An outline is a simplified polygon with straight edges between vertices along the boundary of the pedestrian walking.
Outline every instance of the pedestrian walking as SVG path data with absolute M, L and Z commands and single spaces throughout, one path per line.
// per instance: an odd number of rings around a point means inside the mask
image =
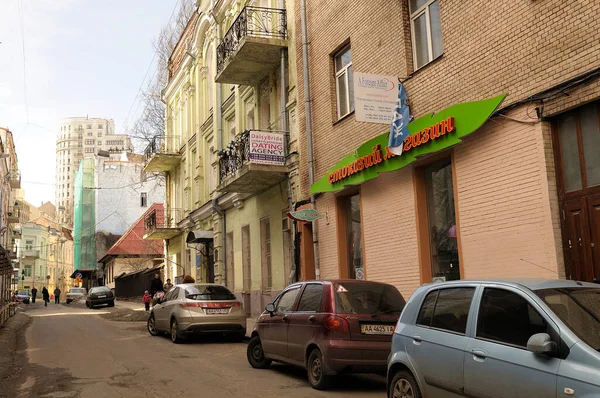
M 49 292 L 45 286 L 44 286 L 42 290 L 42 294 L 45 305 L 46 308 L 47 306 L 47 305 L 50 300 L 50 296 Z
M 172 285 L 170 278 L 169 280 L 168 278 L 164 286 L 164 291 L 166 292 L 172 288 L 173 287 L 173 283 Z
M 34 287 L 33 288 L 31 291 L 32 297 L 32 303 L 35 303 L 36 298 L 38 290 Z
M 61 291 L 57 286 L 54 291 L 55 304 L 60 304 L 60 299 Z
M 142 300 L 145 305 L 145 310 L 148 311 L 149 311 L 150 306 L 150 302 L 152 298 L 152 297 L 148 291 L 147 289 L 142 299 Z
M 152 297 L 152 305 L 155 305 L 157 299 L 158 299 L 164 295 L 163 281 L 160 278 L 160 273 L 155 273 L 154 278 L 151 283 L 150 289 L 150 293 Z

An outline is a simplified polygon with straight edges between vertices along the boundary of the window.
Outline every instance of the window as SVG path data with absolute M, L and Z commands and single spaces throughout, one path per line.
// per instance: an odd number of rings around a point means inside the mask
M 91 123 L 90 125 L 89 123 L 87 126 L 87 129 L 91 129 L 92 127 Z
M 334 56 L 336 85 L 337 103 L 338 119 L 340 119 L 353 111 L 354 111 L 354 100 L 353 77 L 351 50 L 349 45 Z
M 345 242 L 345 253 L 342 253 L 342 265 L 345 261 L 345 268 L 347 271 L 347 278 L 352 279 L 364 279 L 363 259 L 362 248 L 362 230 L 360 200 L 360 195 L 357 194 L 352 196 L 340 198 L 338 202 L 338 211 L 341 217 L 342 221 L 339 225 L 340 229 L 338 232 L 342 241 Z
M 82 140 L 80 139 L 82 139 L 82 134 L 78 134 L 78 139 Z
M 270 224 L 270 220 L 268 217 L 260 220 L 261 251 L 261 262 L 262 284 L 262 289 L 270 289 L 272 286 L 272 278 L 271 255 L 271 243 Z
M 89 148 L 85 148 L 85 153 L 94 153 L 94 148 L 92 147 L 87 147 Z
M 141 207 L 147 207 L 147 193 L 143 192 L 141 194 Z
M 30 265 L 25 265 L 23 271 L 23 275 L 27 277 L 31 277 L 32 275 L 32 266 Z
M 548 327 L 546 322 L 541 316 L 527 301 L 527 300 L 518 294 L 507 290 L 492 288 L 485 288 L 480 305 L 476 337 L 525 348 L 530 337 L 536 333 L 548 333 Z
M 297 311 L 302 312 L 319 312 L 321 307 L 321 302 L 323 287 L 321 284 L 316 284 L 307 284 L 304 290 L 300 299 Z
M 282 313 L 291 311 L 298 295 L 300 291 L 300 287 L 296 287 L 287 291 L 282 294 L 277 301 L 275 311 L 277 313 Z
M 98 129 L 103 129 L 103 124 L 99 124 L 98 127 Z M 99 134 L 101 134 L 100 132 Z
M 443 50 L 442 39 L 439 0 L 410 0 L 411 24 L 413 43 L 413 53 L 415 69 L 418 69 L 427 64 L 441 55 Z
M 251 290 L 252 286 L 251 273 L 251 255 L 250 236 L 249 225 L 242 226 L 242 256 L 243 278 L 243 290 L 247 292 Z
M 185 294 L 186 298 L 194 300 L 210 300 L 214 301 L 225 300 L 235 300 L 236 296 L 230 291 L 226 287 L 218 285 L 194 285 L 185 287 Z
M 93 137 L 93 132 L 88 132 L 87 135 L 89 137 Z
M 167 301 L 176 299 L 179 295 L 180 288 L 179 287 L 175 287 L 166 293 L 163 299 L 163 301 Z
M 26 240 L 25 250 L 32 250 L 33 248 L 33 240 Z
M 379 285 L 347 282 L 337 283 L 333 285 L 335 293 L 336 307 L 337 314 L 354 314 L 395 313 L 400 314 L 405 305 L 405 300 L 396 288 L 392 286 L 384 284 Z
M 102 141 L 98 140 L 100 141 L 97 141 L 97 145 L 100 146 L 102 145 Z
M 226 252 L 227 256 L 225 273 L 226 285 L 229 289 L 234 290 L 234 258 L 233 231 L 226 234 Z
M 101 138 L 102 136 L 102 132 L 98 132 L 97 135 L 98 138 Z
M 475 288 L 457 288 L 455 289 L 448 289 L 436 290 L 428 294 L 423 302 L 416 321 L 418 325 L 440 329 L 463 334 L 466 332 L 466 326 L 470 307 Z
M 86 139 L 85 142 L 86 145 L 94 145 L 95 141 L 92 139 Z

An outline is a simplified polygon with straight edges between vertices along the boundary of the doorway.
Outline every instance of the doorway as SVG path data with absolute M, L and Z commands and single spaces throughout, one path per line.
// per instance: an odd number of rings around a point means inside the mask
M 600 105 L 597 101 L 558 116 L 553 125 L 553 138 L 560 206 L 566 278 L 591 282 L 600 280 L 600 155 L 600 119 L 599 115 Z

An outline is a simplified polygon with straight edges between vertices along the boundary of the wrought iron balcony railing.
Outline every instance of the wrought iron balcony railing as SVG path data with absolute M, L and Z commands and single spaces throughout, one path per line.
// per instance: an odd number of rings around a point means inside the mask
M 225 35 L 221 43 L 217 48 L 217 74 L 221 72 L 229 58 L 238 48 L 242 40 L 246 37 L 275 38 L 285 40 L 287 35 L 287 22 L 285 9 L 279 9 L 249 6 L 245 6 L 242 10 Z
M 146 148 L 144 152 L 147 163 L 155 154 L 179 154 L 181 146 L 181 136 L 164 136 L 156 136 L 151 139 L 149 144 Z
M 148 214 L 145 218 L 144 222 L 145 232 L 147 234 L 152 232 L 158 229 L 174 229 L 178 228 L 178 224 L 182 219 L 182 209 L 176 209 L 170 208 L 168 209 L 156 209 Z
M 269 165 L 277 165 L 281 166 L 285 165 L 285 158 L 287 154 L 287 140 L 284 133 L 278 132 L 254 130 L 246 130 L 228 145 L 228 147 L 218 152 L 219 160 L 219 176 L 221 182 L 229 176 L 233 175 L 244 166 L 251 163 L 257 163 Z M 261 136 L 269 135 L 269 142 L 261 142 Z M 262 147 L 264 150 L 257 152 L 255 148 L 252 152 L 251 145 L 258 147 Z M 259 141 L 252 144 L 253 139 Z

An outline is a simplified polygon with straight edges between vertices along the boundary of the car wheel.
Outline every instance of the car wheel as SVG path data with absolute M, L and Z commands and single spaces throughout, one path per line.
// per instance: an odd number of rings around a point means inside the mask
M 154 314 L 150 314 L 150 316 L 148 319 L 147 323 L 147 327 L 148 331 L 151 336 L 156 336 L 158 335 L 158 331 L 156 328 L 156 324 Z
M 261 369 L 265 369 L 271 366 L 272 360 L 265 358 L 264 352 L 262 346 L 259 336 L 254 336 L 250 341 L 247 347 L 247 358 L 250 365 L 254 368 Z
M 171 331 L 170 329 L 171 338 L 172 342 L 178 344 L 183 342 L 183 339 L 181 335 L 178 327 L 178 323 L 176 319 L 172 319 L 171 324 Z
M 314 349 L 309 356 L 307 366 L 308 378 L 312 388 L 319 390 L 323 390 L 327 388 L 331 381 L 331 376 L 325 374 L 325 367 L 322 355 L 319 349 Z
M 422 394 L 414 377 L 410 372 L 403 370 L 396 373 L 396 374 L 392 380 L 388 394 L 388 398 L 422 398 Z

